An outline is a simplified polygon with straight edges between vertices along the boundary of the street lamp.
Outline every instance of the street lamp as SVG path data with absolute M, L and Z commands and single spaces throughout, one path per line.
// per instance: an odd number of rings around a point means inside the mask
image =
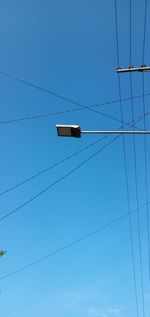
M 76 125 L 56 125 L 57 131 L 58 136 L 69 137 L 73 137 L 80 138 L 81 136 L 81 131 L 80 126 Z
M 82 131 L 79 125 L 62 125 L 58 124 L 57 126 L 56 124 L 57 132 L 58 136 L 69 137 L 73 137 L 80 138 L 82 134 L 150 134 L 150 131 L 132 131 L 128 130 L 122 131 L 124 130 L 116 131 L 111 131 L 107 130 L 101 131 Z

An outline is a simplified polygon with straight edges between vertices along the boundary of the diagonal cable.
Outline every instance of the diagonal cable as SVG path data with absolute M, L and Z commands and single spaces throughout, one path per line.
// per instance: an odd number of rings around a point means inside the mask
M 22 181 L 19 182 L 13 186 L 1 192 L 0 191 L 0 196 L 2 196 L 19 187 L 40 176 L 49 171 L 65 162 L 78 155 L 84 151 L 101 142 L 106 138 L 108 138 L 108 135 L 106 135 L 96 141 L 93 142 L 77 151 L 68 156 L 61 160 L 53 164 L 31 176 L 27 178 Z
M 109 137 L 109 135 L 106 135 L 99 139 L 98 140 L 93 142 L 77 151 L 73 153 L 61 160 L 55 163 L 54 164 L 49 166 L 29 177 L 6 189 L 0 192 L 0 196 L 2 196 L 19 187 L 38 177 L 54 168 L 58 166 L 66 161 L 79 154 L 91 147 L 100 142 L 104 139 Z M 149 112 L 145 113 L 144 117 L 150 114 L 150 112 L 148 113 Z M 119 127 L 120 130 L 122 127 L 121 125 L 121 128 Z M 138 128 L 139 130 L 139 127 Z
M 48 259 L 49 258 L 53 257 L 62 252 L 73 247 L 73 246 L 77 245 L 83 241 L 88 239 L 111 226 L 123 220 L 127 217 L 129 213 L 127 212 L 122 215 L 103 225 L 99 227 L 83 236 L 59 248 L 52 252 L 51 252 L 44 256 L 39 258 L 38 259 L 23 266 L 14 271 L 13 271 L 2 276 L 0 276 L 0 280 L 3 280 L 8 278 L 33 266 Z M 137 210 L 135 209 L 131 211 L 131 214 L 135 213 Z M 145 203 L 141 205 L 140 208 L 144 207 L 146 205 Z
M 118 135 L 113 138 L 107 143 L 100 148 L 95 152 L 75 167 L 61 177 L 59 178 L 54 182 L 50 184 L 42 190 L 20 205 L 14 209 L 7 213 L 7 214 L 0 218 L 0 222 L 12 215 L 24 208 L 25 206 L 29 204 L 33 201 L 38 198 L 49 190 L 57 184 L 61 182 L 66 178 L 71 175 L 77 170 L 79 169 L 88 162 L 95 157 L 116 140 L 121 136 L 119 135 Z M 143 116 L 139 116 L 136 122 L 143 120 Z M 131 125 L 128 129 L 128 130 L 132 127 L 132 123 Z
M 121 122 L 121 120 L 120 119 L 110 115 L 98 110 L 94 109 L 94 107 L 100 107 L 98 106 L 109 104 L 119 102 L 115 100 L 109 102 L 98 104 L 93 105 L 91 106 L 87 106 L 75 101 L 75 100 L 69 98 L 56 93 L 48 89 L 46 89 L 34 84 L 31 82 L 21 79 L 10 74 L 5 72 L 0 71 L 0 74 L 5 77 L 10 79 L 21 83 L 35 89 L 58 98 L 65 101 L 69 102 L 75 105 L 80 106 L 80 108 L 70 109 L 65 111 L 52 113 L 48 114 L 44 114 L 35 116 L 30 116 L 23 118 L 16 118 L 16 119 L 0 121 L 0 124 L 13 123 L 26 120 L 33 119 L 42 118 L 52 116 L 54 115 L 67 113 L 69 112 L 82 110 L 86 109 L 97 113 L 110 119 L 112 119 L 116 121 Z M 141 96 L 136 96 L 133 98 L 139 98 L 143 96 Z M 131 98 L 125 98 L 122 100 L 128 100 Z M 129 125 L 129 123 L 125 122 L 123 123 Z M 145 94 L 148 95 L 150 95 L 150 93 Z
M 91 155 L 88 158 L 84 160 L 74 168 L 72 169 L 64 175 L 56 180 L 56 181 L 52 183 L 46 187 L 41 191 L 37 193 L 37 194 L 33 196 L 28 200 L 24 202 L 24 203 L 20 205 L 16 208 L 12 210 L 2 217 L 0 218 L 0 222 L 2 221 L 13 214 L 17 212 L 27 205 L 33 201 L 38 198 L 49 190 L 57 184 L 59 183 L 72 174 L 77 170 L 87 163 L 89 161 L 92 159 L 101 152 L 107 147 L 115 141 L 119 136 L 118 134 L 116 137 L 115 137 L 99 149 Z
M 0 71 L 0 73 L 1 75 L 13 80 L 19 82 L 23 84 L 31 87 L 35 89 L 45 93 L 51 95 L 60 99 L 68 102 L 81 107 L 81 109 L 86 109 L 90 111 L 94 112 L 107 117 L 113 119 L 117 121 L 121 121 L 119 119 L 115 118 L 112 116 L 104 113 L 95 109 L 90 107 L 91 106 L 87 106 L 75 101 L 72 99 L 56 93 L 48 89 L 43 88 L 30 82 L 19 78 L 7 73 Z
M 63 163 L 68 160 L 79 154 L 95 145 L 102 141 L 104 139 L 109 137 L 109 135 L 106 135 L 96 141 L 93 142 L 77 151 L 68 156 L 61 160 L 51 165 L 46 168 L 45 168 L 31 176 L 23 180 L 8 188 L 0 192 L 0 196 L 2 196 L 14 190 L 38 177 L 49 171 Z M 144 117 L 150 114 L 150 113 L 145 113 Z M 119 129 L 121 129 L 120 126 Z
M 78 108 L 69 109 L 71 108 L 60 111 L 54 112 L 41 114 L 35 115 L 29 115 L 25 117 L 16 118 L 12 119 L 8 119 L 6 120 L 0 121 L 0 125 L 7 124 L 9 124 L 23 121 L 36 119 L 45 118 L 58 115 L 74 112 L 80 111 L 82 110 L 86 110 L 86 108 L 76 107 Z M 97 107 L 104 106 L 117 103 L 121 101 L 118 99 L 119 100 L 114 100 L 97 104 L 89 106 L 88 108 L 92 108 Z M 133 96 L 133 99 L 136 99 L 143 98 L 143 95 L 143 94 L 141 95 Z M 129 97 L 127 98 L 122 98 L 122 101 L 128 101 L 132 98 Z M 120 122 L 120 119 L 117 118 L 113 116 L 113 117 L 110 118 L 112 119 Z M 144 96 L 150 96 L 150 93 L 146 93 Z M 124 122 L 124 124 L 129 125 L 131 124 L 128 122 Z M 104 116 L 107 116 L 105 115 L 107 114 L 103 113 Z M 102 112 L 101 113 L 102 115 Z

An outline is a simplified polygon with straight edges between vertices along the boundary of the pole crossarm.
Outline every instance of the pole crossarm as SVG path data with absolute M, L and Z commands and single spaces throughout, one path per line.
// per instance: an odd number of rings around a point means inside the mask
M 150 66 L 142 65 L 139 67 L 135 67 L 131 66 L 127 68 L 124 68 L 118 67 L 116 70 L 117 73 L 132 72 L 143 72 L 150 71 Z

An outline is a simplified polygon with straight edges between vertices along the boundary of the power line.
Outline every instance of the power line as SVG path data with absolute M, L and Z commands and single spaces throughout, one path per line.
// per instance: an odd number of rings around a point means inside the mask
M 7 213 L 7 214 L 0 218 L 0 222 L 18 211 L 42 195 L 46 192 L 51 188 L 55 186 L 55 185 L 63 180 L 69 176 L 77 170 L 82 166 L 92 159 L 97 155 L 109 145 L 113 143 L 120 135 L 117 135 L 117 136 L 107 143 L 93 154 L 88 157 L 88 158 L 84 160 L 74 168 L 72 169 L 67 173 L 63 176 L 57 179 L 57 180 L 46 187 L 41 191 L 37 193 L 37 194 L 33 196 L 28 200 L 23 203 L 13 210 Z
M 149 214 L 148 197 L 148 170 L 147 165 L 148 167 L 147 160 L 147 139 L 145 135 L 144 138 L 144 155 L 145 173 L 145 180 L 146 198 L 147 203 L 146 207 L 147 213 L 146 213 L 147 231 L 148 250 L 148 262 L 149 276 L 149 280 L 150 278 L 150 237 L 149 220 Z M 144 24 L 143 41 L 143 64 L 144 66 L 145 58 L 145 49 L 146 35 L 146 31 L 147 13 L 147 0 L 145 0 L 144 20 Z M 144 71 L 142 74 L 142 89 L 144 95 L 145 87 L 145 80 Z M 145 103 L 145 98 L 143 95 L 143 113 L 144 113 L 146 108 Z M 144 117 L 144 129 L 146 129 L 146 121 Z
M 97 144 L 103 140 L 104 139 L 108 137 L 108 135 L 106 135 L 96 141 L 93 142 L 77 151 L 68 156 L 61 160 L 57 162 L 52 165 L 51 165 L 35 174 L 27 178 L 22 181 L 19 182 L 13 186 L 1 192 L 0 191 L 0 196 L 1 196 L 8 193 L 9 192 L 19 187 L 36 178 L 47 172 L 63 163 L 72 158 L 76 156 L 86 150 Z
M 70 109 L 58 112 L 54 112 L 50 113 L 37 115 L 24 117 L 20 118 L 16 118 L 11 120 L 6 120 L 0 121 L 0 125 L 5 124 L 15 123 L 18 122 L 23 121 L 36 119 L 50 117 L 50 116 L 54 116 L 64 114 L 78 111 L 85 110 L 87 109 L 92 110 L 92 107 L 96 107 L 95 105 L 93 106 L 89 106 L 85 108 L 86 107 L 80 108 Z M 117 118 L 113 116 L 100 111 L 95 111 L 98 113 L 103 116 L 107 117 L 107 118 L 115 120 L 115 121 L 120 122 L 120 119 Z M 123 122 L 127 125 L 129 125 L 129 123 L 125 122 Z M 106 104 L 108 104 L 107 102 Z
M 0 125 L 5 124 L 14 123 L 22 121 L 37 119 L 44 118 L 52 116 L 54 116 L 69 113 L 83 110 L 87 110 L 85 108 L 81 109 L 81 106 L 80 108 L 68 109 L 61 111 L 48 113 L 36 115 L 31 115 L 24 117 L 11 119 L 0 121 Z M 102 106 L 120 102 L 119 98 L 118 100 L 116 100 L 105 102 L 102 103 L 89 106 L 89 108 Z M 143 93 L 142 95 L 134 96 L 133 99 L 143 98 Z M 132 98 L 123 98 L 122 101 L 128 101 Z M 118 121 L 119 119 L 114 117 L 110 117 L 113 119 Z M 125 123 L 124 124 L 129 125 L 131 124 L 127 122 L 123 122 Z M 149 94 L 145 94 L 144 96 L 149 96 L 150 94 L 149 92 Z M 102 113 L 105 115 L 107 114 Z
M 56 255 L 76 245 L 85 240 L 86 240 L 100 232 L 106 229 L 116 223 L 119 222 L 127 217 L 128 217 L 128 213 L 126 213 L 121 216 L 116 218 L 102 226 L 99 227 L 85 235 L 69 243 L 62 247 L 55 250 L 56 251 L 51 252 L 45 256 L 42 257 L 26 265 L 21 267 L 18 269 L 0 277 L 0 280 L 3 280 L 18 273 L 27 269 L 43 261 L 47 260 L 47 259 Z M 136 212 L 136 209 L 135 209 L 131 211 L 132 214 Z M 145 204 L 143 204 L 139 207 L 141 208 L 145 206 Z
M 73 109 L 68 109 L 61 111 L 53 112 L 49 113 L 45 113 L 37 115 L 29 115 L 25 117 L 17 118 L 13 119 L 9 119 L 1 121 L 0 120 L 0 125 L 3 124 L 15 123 L 17 122 L 29 120 L 45 118 L 58 115 L 64 114 L 68 113 L 73 112 L 84 110 L 86 110 L 85 108 L 81 109 L 82 108 L 75 108 Z M 105 102 L 102 103 L 89 106 L 89 108 L 91 108 L 103 106 L 112 104 L 120 102 L 119 98 L 118 100 L 114 100 Z M 143 97 L 143 93 L 142 95 L 134 96 L 133 99 L 143 98 L 141 97 Z M 128 101 L 132 98 L 128 97 L 130 98 L 122 98 L 122 101 Z M 129 125 L 131 124 L 128 122 L 124 122 L 124 124 Z M 144 96 L 150 96 L 150 93 L 146 94 Z M 115 117 L 111 118 L 114 119 L 116 120 L 116 118 Z M 118 122 L 118 117 L 117 120 Z
M 128 211 L 129 225 L 130 237 L 131 251 L 131 255 L 133 271 L 133 279 L 134 285 L 135 301 L 136 311 L 137 317 L 139 317 L 138 299 L 137 292 L 136 274 L 135 267 L 134 249 L 133 238 L 132 224 L 131 217 L 130 199 L 129 192 L 128 178 L 127 171 L 127 162 L 126 157 L 125 138 L 123 134 L 123 148 L 124 166 L 125 176 L 127 195 Z M 117 55 L 117 66 L 118 68 L 120 64 L 119 57 L 119 45 L 118 26 L 117 7 L 117 0 L 115 0 L 115 19 L 116 33 L 116 37 Z M 120 105 L 120 109 L 122 124 L 122 131 L 123 129 L 123 110 L 122 103 L 121 88 L 120 75 L 118 72 L 118 83 L 119 93 Z
M 25 117 L 11 119 L 0 121 L 0 125 L 5 124 L 14 123 L 22 121 L 31 120 L 35 119 L 44 118 L 48 117 L 53 116 L 64 114 L 72 112 L 75 112 L 80 110 L 81 112 L 81 108 L 76 108 L 72 109 L 67 109 L 63 111 L 48 113 L 36 115 L 29 115 Z
M 112 116 L 99 111 L 95 109 L 91 108 L 88 106 L 84 105 L 69 98 L 56 93 L 52 91 L 41 87 L 30 82 L 19 78 L 7 73 L 0 71 L 0 74 L 8 78 L 21 83 L 25 85 L 29 86 L 43 92 L 51 95 L 60 99 L 71 103 L 79 106 L 84 109 L 87 109 L 93 112 L 95 112 L 99 114 L 115 120 L 117 121 L 121 121 L 119 119 L 115 118 Z
M 24 84 L 48 94 L 53 95 L 58 98 L 62 99 L 73 104 L 80 106 L 80 108 L 69 109 L 62 111 L 58 112 L 54 112 L 46 114 L 36 115 L 28 116 L 20 118 L 16 118 L 11 120 L 6 120 L 0 121 L 0 125 L 14 123 L 22 121 L 48 117 L 72 112 L 79 111 L 87 109 L 95 112 L 99 114 L 114 120 L 120 122 L 120 119 L 110 115 L 103 112 L 98 111 L 95 109 L 92 108 L 97 107 L 111 104 L 120 102 L 120 100 L 116 100 L 105 102 L 102 103 L 89 106 L 86 106 L 73 100 L 63 96 L 55 93 L 47 89 L 45 89 L 32 83 L 21 79 L 17 77 L 11 75 L 7 73 L 0 71 L 0 74 L 6 77 Z M 137 96 L 132 97 L 136 99 L 143 97 L 143 95 L 139 95 Z M 126 101 L 130 100 L 130 96 L 129 98 L 123 98 L 122 101 Z M 148 93 L 144 95 L 149 97 L 150 93 Z M 129 125 L 129 123 L 125 122 L 123 123 Z
M 22 78 L 17 77 L 5 72 L 0 71 L 0 74 L 3 76 L 13 80 L 19 82 L 23 84 L 31 87 L 42 92 L 46 93 L 63 100 L 77 105 L 80 106 L 81 106 L 81 104 L 69 98 L 56 93 L 52 91 L 41 87 L 26 80 L 20 79 Z
M 138 241 L 139 245 L 140 261 L 140 265 L 141 283 L 142 296 L 143 310 L 143 316 L 145 316 L 145 310 L 143 301 L 144 299 L 144 295 L 143 278 L 143 273 L 142 256 L 141 238 L 140 229 L 140 223 L 139 206 L 139 202 L 138 187 L 137 172 L 137 168 L 136 151 L 135 137 L 133 134 L 133 143 L 134 161 L 135 179 L 136 198 L 137 205 L 137 209 L 138 227 Z M 132 94 L 132 77 L 131 79 L 132 74 L 130 72 L 130 82 L 131 96 Z M 132 110 L 132 118 L 134 121 L 134 114 L 133 105 L 133 101 L 131 102 Z M 134 130 L 134 125 L 133 128 Z
M 145 55 L 145 50 L 146 36 L 146 30 L 147 16 L 147 0 L 145 0 L 144 16 L 144 24 L 143 39 L 143 58 L 142 56 L 143 63 L 144 65 Z
M 7 214 L 0 218 L 0 222 L 4 220 L 5 219 L 18 211 L 36 199 L 42 195 L 46 192 L 51 188 L 55 186 L 55 185 L 63 180 L 72 174 L 82 166 L 86 164 L 86 163 L 92 159 L 101 152 L 107 147 L 111 144 L 117 139 L 121 136 L 119 135 L 118 135 L 115 137 L 99 149 L 91 155 L 86 159 L 84 160 L 74 168 L 72 169 L 67 173 L 61 177 L 59 178 L 54 182 L 50 184 L 41 191 L 37 193 L 37 194 L 33 196 L 28 200 L 23 203 L 14 209 L 7 213 Z M 143 119 L 143 115 L 141 118 L 141 116 L 135 121 L 137 122 L 141 121 Z M 133 126 L 131 125 L 128 129 L 129 129 Z
M 68 113 L 75 112 L 83 110 L 86 110 L 86 108 L 80 109 L 82 108 L 75 108 L 73 109 L 67 109 L 63 111 L 48 113 L 36 115 L 34 115 L 18 118 L 11 119 L 0 121 L 0 125 L 14 123 L 22 121 L 37 119 L 46 118 L 52 116 L 54 116 Z M 101 103 L 103 104 L 89 106 L 88 108 L 97 107 L 102 105 L 106 105 L 119 102 L 119 100 L 116 100 L 116 101 Z M 100 114 L 104 116 L 120 122 L 120 119 L 119 119 L 115 117 L 102 112 L 99 112 Z M 130 98 L 124 98 L 125 102 L 127 100 L 130 100 Z M 128 122 L 124 122 L 124 124 L 129 125 L 129 123 Z M 134 98 L 138 98 L 143 97 L 142 95 Z
M 56 167 L 68 160 L 84 151 L 89 148 L 100 142 L 104 139 L 110 136 L 106 135 L 105 136 L 98 140 L 93 142 L 90 144 L 75 152 L 65 158 L 42 170 L 27 178 L 22 181 L 21 181 L 5 190 L 1 192 L 0 191 L 0 196 L 2 196 L 15 189 L 38 177 L 43 174 Z M 144 117 L 147 115 L 149 115 L 150 113 L 146 113 Z M 120 128 L 121 127 L 117 128 L 120 129 Z
M 133 133 L 133 143 L 134 161 L 135 180 L 136 202 L 137 206 L 137 211 L 138 229 L 138 241 L 139 247 L 140 263 L 140 267 L 141 285 L 142 301 L 143 317 L 145 317 L 145 309 L 144 296 L 144 292 L 143 273 L 142 254 L 141 240 L 140 223 L 139 200 L 138 189 L 137 168 L 136 151 L 136 149 L 135 136 Z M 129 51 L 130 67 L 132 63 L 132 5 L 131 0 L 130 1 L 130 38 L 129 36 L 130 42 Z M 131 103 L 132 121 L 133 123 L 134 119 L 134 109 L 132 95 L 133 95 L 132 88 L 132 75 L 130 72 L 130 85 Z M 134 122 L 133 124 L 133 131 L 134 129 Z

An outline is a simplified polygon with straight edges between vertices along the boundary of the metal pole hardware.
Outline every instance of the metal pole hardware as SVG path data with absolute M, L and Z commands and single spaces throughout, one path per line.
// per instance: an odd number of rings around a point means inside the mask
M 142 131 L 131 131 L 129 130 L 125 131 L 119 130 L 121 131 L 114 131 L 116 130 L 110 131 L 105 130 L 103 131 L 81 131 L 81 134 L 150 134 L 150 131 L 144 131 L 146 130 Z
M 135 67 L 131 66 L 127 68 L 124 68 L 118 67 L 116 70 L 117 73 L 132 72 L 143 72 L 150 71 L 150 66 L 142 65 L 139 67 Z

